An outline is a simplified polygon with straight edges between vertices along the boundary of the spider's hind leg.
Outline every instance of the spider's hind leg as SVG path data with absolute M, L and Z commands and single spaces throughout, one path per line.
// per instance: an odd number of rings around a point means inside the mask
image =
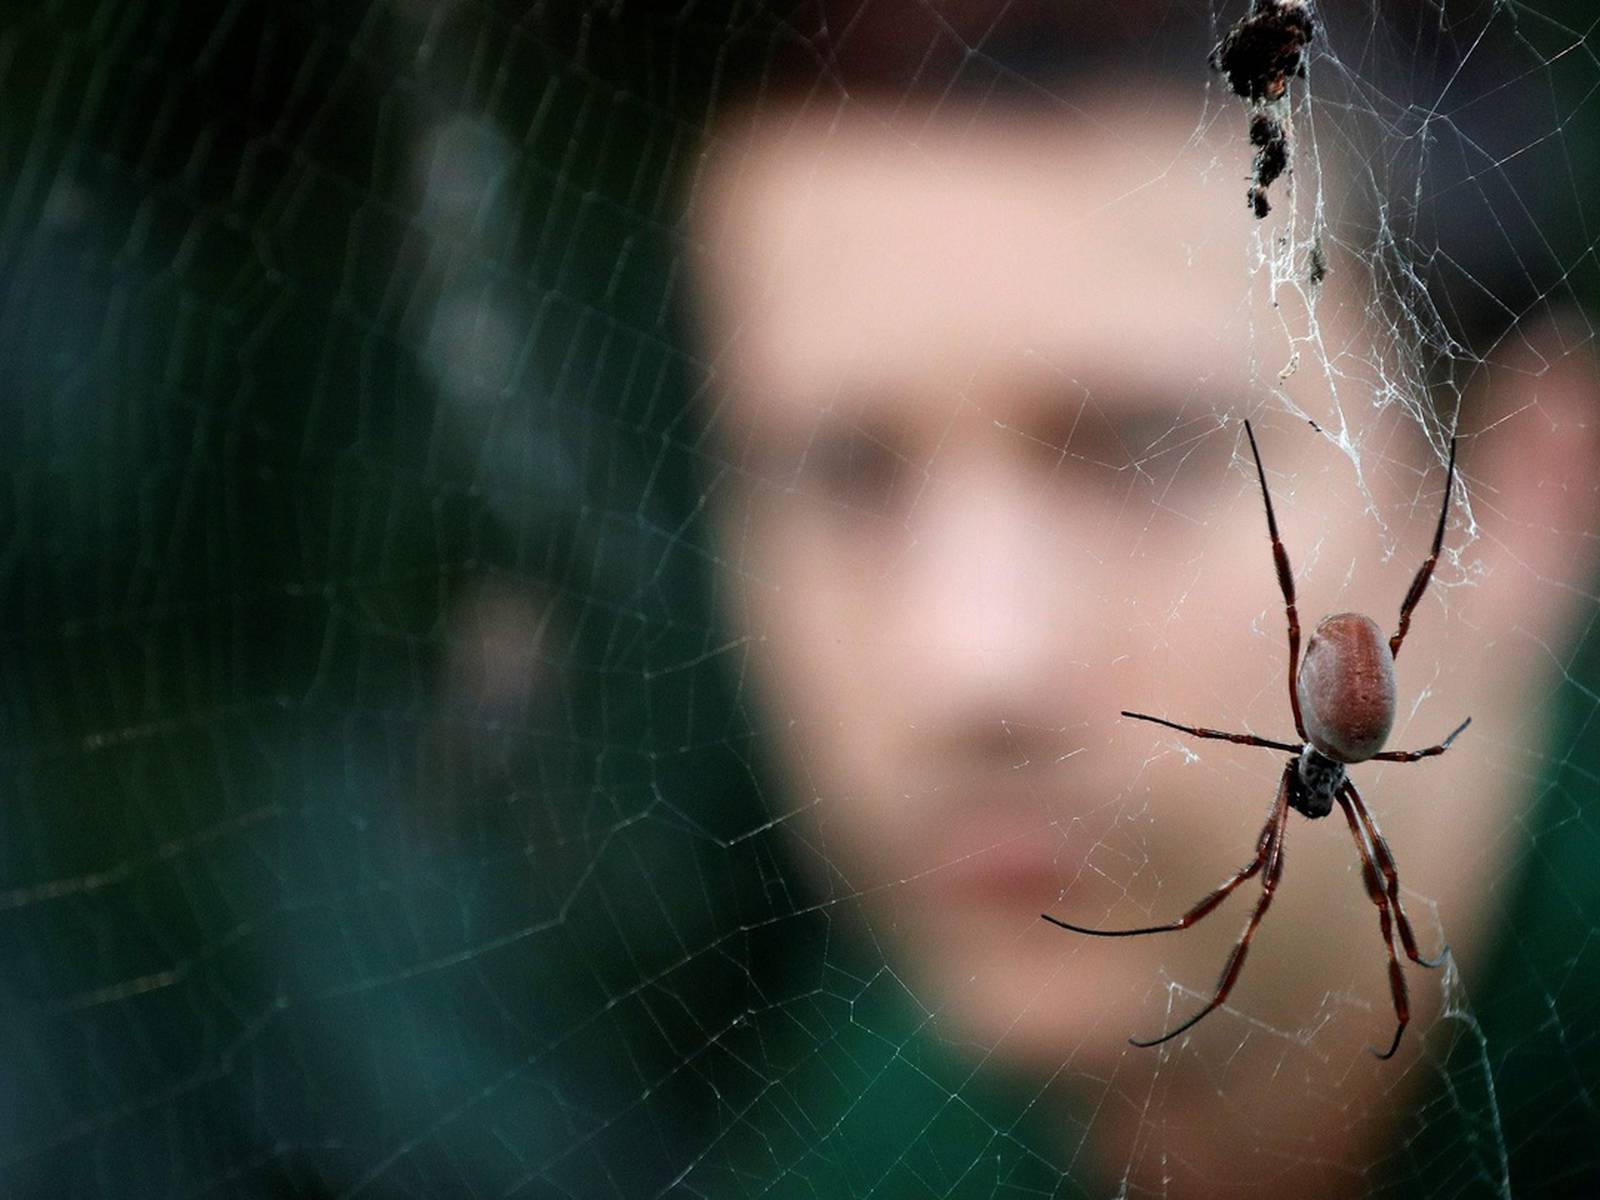
M 1451 438 L 1447 476 L 1441 510 L 1430 552 L 1414 578 L 1401 607 L 1398 626 L 1390 641 L 1391 656 L 1396 658 L 1409 629 L 1413 613 L 1426 589 L 1440 554 L 1449 511 L 1451 494 L 1455 471 L 1457 438 Z

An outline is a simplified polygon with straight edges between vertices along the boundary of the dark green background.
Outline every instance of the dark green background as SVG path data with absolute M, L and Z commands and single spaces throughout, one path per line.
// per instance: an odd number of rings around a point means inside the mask
M 699 507 L 717 472 L 694 413 L 706 373 L 683 323 L 681 189 L 715 109 L 734 97 L 918 91 L 946 102 L 1064 104 L 1078 70 L 1115 55 L 1209 86 L 1190 42 L 1215 32 L 1205 5 L 1170 4 L 1171 38 L 1058 31 L 1055 42 L 997 35 L 974 53 L 936 41 L 920 75 L 874 77 L 814 5 L 107 3 L 9 5 L 0 14 L 0 1091 L 0 1194 L 21 1196 L 652 1195 L 976 1196 L 1105 1194 L 1100 1182 L 1070 1177 L 1074 1138 L 1029 1130 L 1040 1092 L 977 1070 L 946 1049 L 875 949 L 846 939 L 844 912 L 795 882 L 757 729 L 735 694 L 703 574 L 713 552 Z M 1600 634 L 1590 633 L 1567 671 L 1517 875 L 1484 882 L 1511 931 L 1429 1102 L 1409 1119 L 1406 1146 L 1366 1181 L 1383 1195 L 1479 1196 L 1508 1169 L 1516 1196 L 1600 1195 L 1600 820 L 1596 800 Z M 1571 36 L 1584 4 L 1503 7 L 1458 91 L 1486 98 L 1429 135 L 1434 171 L 1479 179 L 1453 213 L 1397 212 L 1402 255 L 1450 248 L 1431 268 L 1444 325 L 1479 341 L 1524 304 L 1592 300 L 1596 42 Z M 1327 10 L 1328 40 L 1346 69 L 1317 76 L 1387 120 L 1442 80 L 1493 6 L 1452 4 L 1415 25 L 1358 3 Z M 491 584 L 542 598 L 551 618 L 538 652 L 549 686 L 507 713 L 439 687 L 459 603 Z M 453 136 L 499 138 L 512 148 L 480 222 L 457 228 L 421 220 L 416 137 L 450 113 L 466 117 Z M 501 301 L 527 317 L 514 372 L 486 376 L 448 412 L 435 369 L 459 336 L 432 316 L 447 295 Z M 1521 124 L 1505 121 L 1500 75 L 1534 79 Z M 1499 141 L 1543 151 L 1479 173 Z M 1415 119 L 1399 121 L 1401 158 L 1423 144 Z

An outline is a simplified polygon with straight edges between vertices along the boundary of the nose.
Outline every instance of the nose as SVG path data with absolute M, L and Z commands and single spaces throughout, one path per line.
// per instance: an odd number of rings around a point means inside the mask
M 1059 529 L 1048 528 L 1038 488 L 1002 469 L 969 470 L 931 482 L 911 516 L 911 539 L 898 575 L 900 631 L 895 639 L 908 706 L 925 727 L 977 725 L 1000 730 L 1007 724 L 1058 729 L 1067 719 L 1062 689 L 1075 647 L 1072 594 L 1078 584 L 1063 553 Z

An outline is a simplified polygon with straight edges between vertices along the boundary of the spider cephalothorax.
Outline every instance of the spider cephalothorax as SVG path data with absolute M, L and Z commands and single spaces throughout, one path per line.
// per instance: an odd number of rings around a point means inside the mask
M 1070 924 L 1044 913 L 1044 919 L 1069 930 L 1100 936 L 1133 936 L 1186 929 L 1216 909 L 1240 884 L 1261 873 L 1263 893 L 1222 974 L 1211 1002 L 1166 1035 L 1132 1044 L 1152 1047 L 1179 1035 L 1224 1003 L 1240 972 L 1249 944 L 1269 905 L 1282 874 L 1284 830 L 1290 809 L 1315 820 L 1330 814 L 1336 802 L 1344 812 L 1360 856 L 1364 884 L 1379 913 L 1380 927 L 1388 952 L 1391 992 L 1398 1023 L 1392 1044 L 1379 1058 L 1393 1057 L 1409 1019 L 1408 991 L 1393 942 L 1396 927 L 1408 959 L 1429 968 L 1442 962 L 1421 957 L 1410 923 L 1401 906 L 1397 871 L 1389 848 L 1349 776 L 1347 766 L 1366 761 L 1409 762 L 1442 754 L 1471 721 L 1469 717 L 1439 744 L 1417 751 L 1384 751 L 1397 709 L 1394 663 L 1438 558 L 1449 509 L 1456 445 L 1452 438 L 1444 498 L 1430 554 L 1416 574 L 1402 604 L 1396 632 L 1385 642 L 1377 624 L 1363 614 L 1341 613 L 1326 617 L 1314 630 L 1302 660 L 1293 574 L 1279 535 L 1264 471 L 1249 421 L 1244 422 L 1262 492 L 1278 580 L 1285 601 L 1289 648 L 1288 678 L 1290 702 L 1299 744 L 1187 725 L 1127 710 L 1121 715 L 1158 724 L 1192 735 L 1289 752 L 1275 800 L 1258 840 L 1255 858 L 1178 920 L 1164 925 L 1128 930 L 1101 930 Z
M 1348 779 L 1344 764 L 1327 757 L 1310 744 L 1302 749 L 1296 764 L 1296 773 L 1290 789 L 1289 806 L 1308 818 L 1315 819 L 1331 814 L 1335 797 Z

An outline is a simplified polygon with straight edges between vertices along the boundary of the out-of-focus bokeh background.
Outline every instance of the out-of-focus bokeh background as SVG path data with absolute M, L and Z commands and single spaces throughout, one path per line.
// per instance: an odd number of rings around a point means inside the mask
M 0 1194 L 11 1196 L 860 1196 L 1201 1194 L 1207 1182 L 1169 1154 L 1163 1070 L 1130 1084 L 1096 1057 L 1160 1018 L 1170 978 L 1151 977 L 1147 1007 L 1035 1074 L 999 1062 L 941 1022 L 944 999 L 897 959 L 893 935 L 795 814 L 850 803 L 797 779 L 782 698 L 752 698 L 750 637 L 719 606 L 718 574 L 738 558 L 711 518 L 718 486 L 747 465 L 709 428 L 721 363 L 694 310 L 703 170 L 742 114 L 861 114 L 912 150 L 933 117 L 1104 123 L 1098 112 L 1178 111 L 1186 153 L 1135 173 L 1151 181 L 1237 179 L 1240 295 L 1263 279 L 1292 290 L 1311 242 L 1376 283 L 1393 353 L 1324 458 L 1375 475 L 1387 445 L 1362 434 L 1368 416 L 1441 442 L 1461 396 L 1535 322 L 1579 353 L 1594 339 L 1600 37 L 1582 0 L 1329 3 L 1293 104 L 1298 174 L 1261 225 L 1244 209 L 1245 111 L 1204 61 L 1244 4 L 1183 0 L 1127 4 L 397 0 L 324 4 L 58 0 L 0 15 Z M 1592 581 L 1543 576 L 1530 585 L 1576 612 L 1560 642 L 1482 638 L 1546 665 L 1539 747 L 1474 728 L 1529 801 L 1460 872 L 1483 893 L 1492 935 L 1472 976 L 1409 975 L 1442 1011 L 1411 1031 L 1421 1055 L 1357 1114 L 1327 1091 L 1329 1121 L 1365 1132 L 1336 1175 L 1345 1196 L 1593 1195 L 1600 1191 L 1600 751 L 1600 599 Z M 1283 1072 L 1314 1075 L 1320 1027 L 1390 1029 L 1375 920 L 1353 876 L 1340 920 L 1361 922 L 1373 962 L 1291 1028 L 1263 1021 Z M 1311 437 L 1273 360 L 1259 362 L 1248 412 L 1277 413 L 1276 437 Z M 1283 617 L 1263 566 L 1234 617 L 1278 656 Z M 1202 723 L 1281 720 L 1281 695 L 1228 694 Z M 1421 556 L 1390 530 L 1412 499 L 1362 512 L 1376 558 Z M 1172 916 L 1192 898 L 1151 848 L 1141 897 Z M 1434 615 L 1476 586 L 1472 549 L 1443 565 Z M 1136 653 L 1181 668 L 1179 635 L 1141 624 Z M 1301 545 L 1295 564 L 1334 595 L 1343 566 Z M 1227 1060 L 1199 1059 L 1215 1111 L 1233 1103 Z M 1298 370 L 1343 372 L 1338 348 L 1311 341 Z M 1408 798 L 1449 822 L 1452 796 L 1409 784 Z M 1238 816 L 1242 862 L 1272 787 Z M 1451 922 L 1410 896 L 1429 945 Z M 1310 1146 L 1272 1152 L 1286 1174 L 1316 1161 Z M 1439 464 L 1408 495 L 1436 512 Z M 1114 799 L 1136 816 L 1148 801 L 1135 778 Z M 1296 480 L 1276 474 L 1281 511 L 1296 511 Z M 1416 836 L 1395 843 L 1403 864 L 1428 855 Z M 1104 709 L 1158 703 L 1114 694 Z

